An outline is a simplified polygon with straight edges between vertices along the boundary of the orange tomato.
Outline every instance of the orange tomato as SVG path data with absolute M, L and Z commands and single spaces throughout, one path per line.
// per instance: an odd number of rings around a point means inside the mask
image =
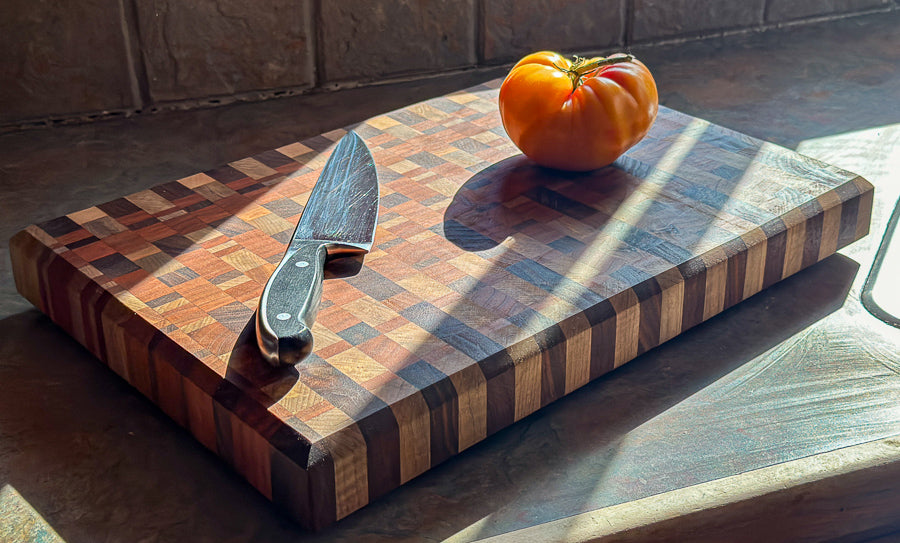
M 504 128 L 515 145 L 534 162 L 547 167 L 572 171 L 588 171 L 608 165 L 645 136 L 656 117 L 658 110 L 658 94 L 654 79 L 645 65 L 630 55 L 619 54 L 608 57 L 570 60 L 554 52 L 544 51 L 527 55 L 515 65 L 502 83 L 499 94 L 499 108 Z

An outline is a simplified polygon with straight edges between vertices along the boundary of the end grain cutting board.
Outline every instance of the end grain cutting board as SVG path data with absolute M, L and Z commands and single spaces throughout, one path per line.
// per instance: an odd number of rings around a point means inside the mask
M 373 249 L 356 268 L 335 262 L 325 283 L 322 306 L 315 328 L 316 354 L 296 368 L 272 369 L 260 359 L 253 339 L 253 314 L 264 284 L 280 258 L 318 174 L 343 131 L 335 131 L 27 228 L 10 243 L 17 286 L 24 296 L 243 475 L 257 489 L 309 527 L 324 527 L 506 426 L 868 233 L 873 191 L 864 178 L 663 107 L 648 137 L 612 166 L 589 174 L 562 174 L 536 167 L 518 154 L 501 127 L 496 105 L 498 81 L 376 117 L 354 127 L 372 149 L 381 180 L 380 220 Z

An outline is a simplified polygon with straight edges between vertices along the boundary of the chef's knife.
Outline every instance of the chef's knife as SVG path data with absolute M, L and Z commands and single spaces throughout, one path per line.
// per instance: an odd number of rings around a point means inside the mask
M 304 359 L 312 350 L 313 339 L 311 330 L 321 300 L 325 262 L 328 258 L 366 253 L 371 249 L 378 212 L 379 192 L 376 168 L 370 152 L 360 137 L 351 131 L 338 143 L 314 187 L 284 256 L 269 279 L 262 294 L 256 318 L 257 343 L 264 358 L 273 366 L 292 365 Z

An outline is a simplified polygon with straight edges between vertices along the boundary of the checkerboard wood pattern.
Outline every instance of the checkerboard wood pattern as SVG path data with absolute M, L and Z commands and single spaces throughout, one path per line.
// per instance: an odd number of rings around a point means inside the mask
M 874 189 L 859 176 L 663 107 L 649 135 L 612 166 L 588 174 L 567 174 L 535 167 L 506 138 L 497 110 L 497 81 L 379 116 L 354 127 L 372 149 L 381 182 L 381 207 L 374 248 L 360 263 L 334 261 L 328 270 L 311 359 L 293 368 L 271 368 L 262 361 L 253 341 L 253 314 L 265 282 L 281 257 L 314 183 L 343 130 L 334 131 L 27 228 L 10 242 L 18 291 L 234 468 L 263 494 L 310 528 L 326 526 L 508 425 L 791 274 L 822 259 L 867 233 Z

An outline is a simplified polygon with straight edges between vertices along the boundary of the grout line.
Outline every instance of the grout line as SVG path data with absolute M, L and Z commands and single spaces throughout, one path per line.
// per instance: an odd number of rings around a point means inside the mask
M 318 33 L 317 29 L 319 25 L 316 23 L 318 14 L 317 9 L 317 0 L 310 0 L 303 3 L 302 6 L 304 21 L 304 32 L 307 37 L 308 48 L 305 52 L 307 69 L 306 76 L 306 81 L 312 81 L 314 86 L 318 83 L 319 71 L 317 58 L 320 47 L 316 37 Z
M 622 22 L 620 43 L 623 48 L 627 48 L 632 42 L 634 14 L 634 4 L 633 0 L 621 0 L 621 12 Z
M 322 0 L 311 0 L 311 16 L 308 17 L 307 28 L 312 24 L 311 32 L 312 36 L 311 45 L 312 50 L 311 55 L 313 63 L 313 75 L 312 79 L 314 88 L 320 88 L 325 84 L 326 72 L 324 54 L 324 40 L 322 20 Z
M 480 66 L 485 64 L 486 34 L 486 23 L 485 19 L 486 11 L 485 0 L 475 0 L 475 19 L 474 23 L 476 65 Z
M 770 13 L 770 9 L 772 0 L 765 0 L 763 5 L 762 12 L 762 24 L 766 24 L 768 20 Z
M 139 30 L 137 24 L 135 8 L 131 0 L 118 0 L 119 20 L 122 33 L 126 66 L 133 105 L 139 109 L 150 103 L 149 88 L 143 58 L 142 48 L 140 47 Z

